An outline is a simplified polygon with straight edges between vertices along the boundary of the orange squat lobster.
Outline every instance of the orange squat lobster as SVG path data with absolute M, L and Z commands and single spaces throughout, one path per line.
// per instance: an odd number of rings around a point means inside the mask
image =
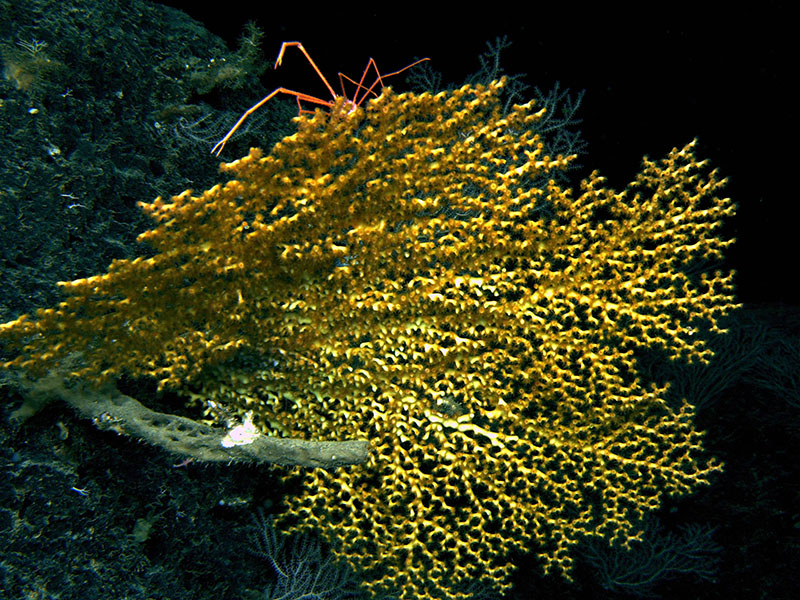
M 296 46 L 304 55 L 330 92 L 333 100 L 324 100 L 310 95 L 280 87 L 273 91 L 245 112 L 225 137 L 216 144 L 212 150 L 215 155 L 219 156 L 226 143 L 245 120 L 249 116 L 277 94 L 283 93 L 295 96 L 297 100 L 299 113 L 311 111 L 304 111 L 300 102 L 304 101 L 325 106 L 330 108 L 339 97 L 343 97 L 353 108 L 358 107 L 370 93 L 377 96 L 373 89 L 380 83 L 383 88 L 383 79 L 400 73 L 430 58 L 425 58 L 418 60 L 402 69 L 382 76 L 378 70 L 375 62 L 371 57 L 358 83 L 340 72 L 338 74 L 343 95 L 338 96 L 300 42 L 293 42 L 283 42 L 274 67 L 280 66 L 286 48 L 290 46 Z M 345 80 L 357 86 L 352 100 L 347 98 L 344 86 Z M 376 79 L 368 88 L 363 83 L 371 66 L 376 72 Z M 359 93 L 363 92 L 359 99 Z

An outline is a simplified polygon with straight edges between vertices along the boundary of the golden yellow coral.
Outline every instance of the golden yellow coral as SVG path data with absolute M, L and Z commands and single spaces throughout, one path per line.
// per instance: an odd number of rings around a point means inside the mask
M 510 552 L 535 549 L 545 569 L 570 574 L 573 546 L 592 536 L 623 544 L 637 537 L 639 520 L 668 496 L 690 493 L 720 466 L 704 457 L 691 406 L 668 405 L 662 388 L 645 384 L 637 372 L 637 357 L 643 350 L 660 350 L 666 358 L 707 361 L 711 353 L 699 331 L 718 332 L 718 319 L 733 308 L 731 273 L 702 274 L 704 264 L 719 259 L 730 242 L 718 238 L 721 219 L 734 211 L 730 201 L 716 195 L 724 182 L 695 159 L 691 144 L 659 162 L 645 161 L 643 171 L 622 194 L 603 188 L 600 176 L 592 174 L 577 197 L 546 177 L 572 158 L 547 156 L 532 129 L 540 115 L 524 104 L 503 115 L 497 97 L 503 82 L 433 95 L 385 93 L 350 115 L 338 103 L 330 113 L 298 118 L 298 132 L 279 142 L 267 157 L 257 150 L 222 168 L 236 178 L 197 197 L 188 193 L 142 206 L 159 224 L 141 237 L 157 249 L 154 257 L 113 263 L 108 274 L 65 284 L 69 298 L 56 308 L 1 326 L 0 336 L 20 346 L 21 354 L 7 365 L 43 371 L 77 350 L 85 362 L 77 374 L 97 380 L 127 372 L 150 376 L 207 404 L 210 413 L 251 411 L 265 432 L 324 440 L 367 438 L 373 448 L 367 465 L 349 469 L 304 471 L 302 494 L 288 500 L 287 523 L 298 529 L 317 528 L 332 542 L 335 552 L 362 573 L 371 592 L 393 592 L 403 599 L 468 597 L 468 585 L 479 581 L 501 593 L 509 588 Z

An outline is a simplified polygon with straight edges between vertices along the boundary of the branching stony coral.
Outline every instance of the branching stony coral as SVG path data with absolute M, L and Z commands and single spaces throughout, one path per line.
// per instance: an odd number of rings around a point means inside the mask
M 20 351 L 7 365 L 38 372 L 56 366 L 68 352 L 82 351 L 84 364 L 74 375 L 101 381 L 125 372 L 151 376 L 205 404 L 211 414 L 251 411 L 265 432 L 315 439 L 368 439 L 373 447 L 367 465 L 350 469 L 303 471 L 302 493 L 288 500 L 287 527 L 321 530 L 338 555 L 361 573 L 370 592 L 398 594 L 401 598 L 466 598 L 469 585 L 480 581 L 501 593 L 509 588 L 510 552 L 535 548 L 545 570 L 570 574 L 574 546 L 589 537 L 624 545 L 638 536 L 637 524 L 666 497 L 690 493 L 720 467 L 703 453 L 691 406 L 667 403 L 663 389 L 640 380 L 636 352 L 655 347 L 671 360 L 707 361 L 711 354 L 697 328 L 719 334 L 718 319 L 734 308 L 731 273 L 698 273 L 698 265 L 719 259 L 730 242 L 718 238 L 721 219 L 734 211 L 730 200 L 716 196 L 724 182 L 695 159 L 692 144 L 657 162 L 645 160 L 641 175 L 621 194 L 604 188 L 602 178 L 592 173 L 577 196 L 556 184 L 534 185 L 542 173 L 567 166 L 571 157 L 547 156 L 530 125 L 543 115 L 527 104 L 503 114 L 497 98 L 503 82 L 437 94 L 384 94 L 351 114 L 339 103 L 330 112 L 297 118 L 297 130 L 265 156 L 258 150 L 222 168 L 235 178 L 196 197 L 189 193 L 143 206 L 159 225 L 142 237 L 156 248 L 154 257 L 113 263 L 108 273 L 64 285 L 69 297 L 56 308 L 0 326 L 0 335 Z

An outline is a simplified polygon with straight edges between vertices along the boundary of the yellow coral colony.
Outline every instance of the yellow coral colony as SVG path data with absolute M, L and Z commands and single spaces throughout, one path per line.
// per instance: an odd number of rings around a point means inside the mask
M 691 406 L 669 405 L 663 391 L 637 376 L 637 352 L 654 348 L 670 360 L 708 361 L 711 353 L 696 329 L 719 333 L 717 321 L 733 308 L 731 273 L 699 274 L 704 264 L 718 260 L 730 242 L 717 238 L 721 219 L 733 213 L 731 201 L 716 196 L 723 182 L 694 158 L 692 144 L 658 162 L 645 161 L 642 173 L 622 194 L 607 189 L 594 173 L 576 197 L 546 178 L 571 158 L 546 156 L 532 127 L 542 114 L 529 104 L 503 115 L 497 98 L 503 82 L 437 94 L 384 94 L 349 115 L 343 106 L 297 119 L 298 129 L 265 156 L 258 150 L 222 168 L 236 178 L 195 197 L 190 192 L 142 206 L 159 224 L 141 237 L 156 249 L 154 257 L 114 262 L 106 274 L 63 284 L 68 298 L 59 306 L 1 326 L 0 335 L 21 353 L 7 365 L 41 373 L 77 350 L 84 358 L 75 375 L 97 380 L 125 373 L 151 376 L 208 404 L 241 414 L 250 410 L 265 432 L 323 440 L 368 438 L 372 448 L 368 464 L 351 469 L 303 471 L 303 493 L 289 499 L 287 526 L 319 529 L 376 593 L 390 591 L 404 599 L 468 597 L 467 586 L 480 582 L 500 592 L 509 589 L 511 551 L 535 551 L 545 569 L 570 574 L 573 546 L 595 536 L 620 545 L 637 536 L 639 519 L 669 496 L 690 493 L 720 466 L 704 457 Z

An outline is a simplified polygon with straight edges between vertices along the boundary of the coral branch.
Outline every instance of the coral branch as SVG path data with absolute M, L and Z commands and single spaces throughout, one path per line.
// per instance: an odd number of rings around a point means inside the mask
M 298 530 L 319 529 L 376 594 L 400 590 L 401 599 L 466 598 L 470 583 L 481 582 L 502 593 L 510 587 L 510 553 L 536 546 L 544 569 L 570 575 L 574 547 L 588 536 L 624 546 L 638 536 L 636 523 L 670 496 L 686 495 L 707 482 L 721 465 L 704 455 L 691 404 L 668 401 L 664 388 L 643 380 L 638 361 L 643 351 L 655 350 L 668 359 L 705 364 L 713 354 L 706 339 L 722 332 L 718 320 L 734 309 L 732 273 L 704 271 L 733 242 L 719 237 L 722 220 L 734 212 L 732 201 L 718 195 L 725 181 L 695 158 L 693 143 L 658 161 L 646 160 L 636 180 L 621 193 L 606 188 L 596 172 L 574 193 L 544 175 L 567 167 L 573 157 L 546 155 L 536 125 L 545 114 L 530 103 L 501 110 L 502 81 L 435 94 L 395 94 L 389 89 L 350 113 L 339 100 L 328 112 L 297 118 L 297 132 L 278 143 L 267 156 L 258 150 L 222 168 L 233 179 L 196 196 L 189 192 L 142 206 L 157 225 L 142 236 L 156 251 L 152 257 L 114 263 L 106 274 L 65 284 L 66 300 L 57 307 L 0 326 L 0 337 L 18 352 L 6 366 L 44 374 L 78 351 L 85 362 L 72 374 L 99 383 L 124 373 L 155 378 L 161 386 L 181 392 L 219 419 L 250 414 L 263 433 L 312 440 L 368 439 L 371 449 L 366 464 L 350 469 L 304 471 L 302 493 L 287 500 Z

